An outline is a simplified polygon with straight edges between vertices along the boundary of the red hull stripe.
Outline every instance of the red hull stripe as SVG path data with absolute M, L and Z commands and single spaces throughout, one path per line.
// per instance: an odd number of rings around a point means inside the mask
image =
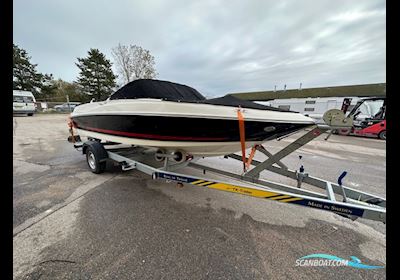
M 148 134 L 136 133 L 120 131 L 104 129 L 88 127 L 84 127 L 78 126 L 76 127 L 85 130 L 114 135 L 126 136 L 128 137 L 141 138 L 159 140 L 186 140 L 213 141 L 217 141 L 226 140 L 226 138 L 201 137 L 196 137 L 176 136 L 172 136 L 158 135 Z

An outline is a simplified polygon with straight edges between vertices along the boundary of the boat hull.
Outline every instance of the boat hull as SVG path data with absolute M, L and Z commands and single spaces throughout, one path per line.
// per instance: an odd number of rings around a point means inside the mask
M 214 156 L 230 154 L 241 150 L 239 127 L 238 120 L 232 119 L 213 119 L 189 117 L 146 116 L 139 115 L 90 115 L 72 116 L 74 126 L 80 135 L 118 143 L 140 146 L 159 148 L 170 150 L 182 150 L 192 155 L 199 156 Z M 310 125 L 306 123 L 291 123 L 264 121 L 245 121 L 245 130 L 246 148 L 250 147 L 256 144 L 260 144 L 268 140 L 297 131 Z

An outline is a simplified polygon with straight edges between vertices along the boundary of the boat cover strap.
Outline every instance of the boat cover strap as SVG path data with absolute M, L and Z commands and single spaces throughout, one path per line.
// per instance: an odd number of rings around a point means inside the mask
M 238 120 L 239 124 L 239 129 L 241 146 L 242 154 L 243 168 L 243 172 L 246 172 L 246 164 L 245 145 L 245 130 L 244 121 L 244 117 L 241 111 L 242 110 L 239 106 L 239 108 L 237 111 Z

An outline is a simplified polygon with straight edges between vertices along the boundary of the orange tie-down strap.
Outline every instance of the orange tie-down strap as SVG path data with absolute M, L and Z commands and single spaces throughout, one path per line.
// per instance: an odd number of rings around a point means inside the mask
M 75 140 L 73 128 L 74 124 L 73 126 L 73 122 L 70 116 L 68 116 L 67 122 L 69 129 L 70 135 L 71 133 L 72 138 L 71 138 L 73 143 L 75 143 Z
M 256 151 L 257 145 L 253 146 L 250 154 L 248 159 L 246 163 L 246 168 L 249 169 L 249 167 L 250 167 L 254 156 Z
M 237 111 L 238 120 L 239 124 L 239 128 L 241 147 L 242 153 L 243 169 L 244 173 L 246 170 L 246 166 L 245 143 L 245 131 L 244 118 L 241 112 L 241 108 L 240 107 Z

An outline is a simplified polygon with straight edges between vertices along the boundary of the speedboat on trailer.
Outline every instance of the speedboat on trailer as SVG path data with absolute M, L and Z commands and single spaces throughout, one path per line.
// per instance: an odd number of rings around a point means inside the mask
M 231 154 L 241 150 L 244 142 L 247 149 L 263 142 L 292 133 L 316 123 L 310 118 L 298 113 L 254 103 L 250 101 L 241 100 L 229 95 L 219 98 L 207 99 L 194 89 L 188 86 L 160 80 L 143 79 L 131 82 L 117 91 L 107 101 L 87 103 L 76 107 L 71 115 L 72 124 L 80 135 L 104 141 L 158 149 L 164 152 L 178 152 L 188 156 L 198 156 L 205 157 Z

